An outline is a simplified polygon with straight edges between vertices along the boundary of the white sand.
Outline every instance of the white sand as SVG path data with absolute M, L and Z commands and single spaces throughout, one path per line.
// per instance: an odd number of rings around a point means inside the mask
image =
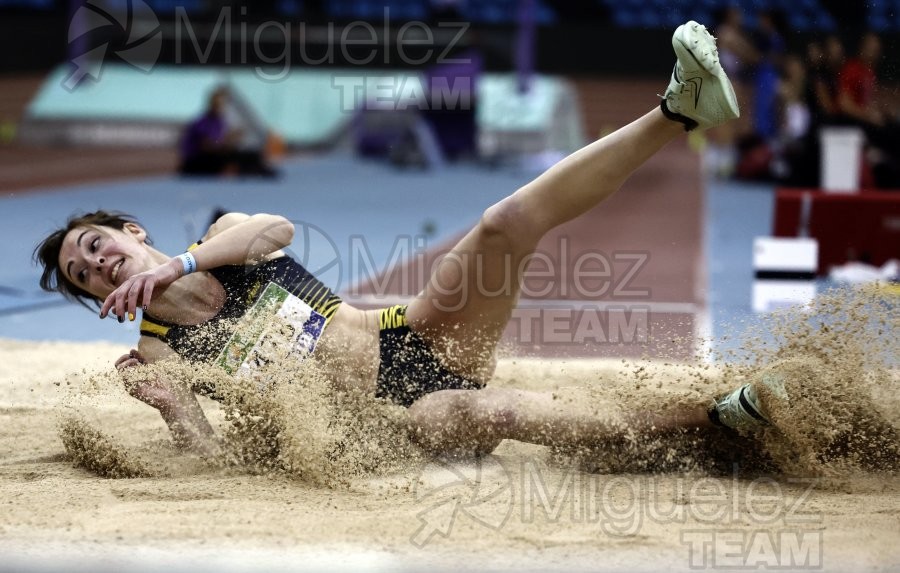
M 112 361 L 128 348 L 103 344 L 28 343 L 0 339 L 0 555 L 0 570 L 162 571 L 173 568 L 234 571 L 484 569 L 509 570 L 674 570 L 760 564 L 779 569 L 900 570 L 900 486 L 896 478 L 872 475 L 838 487 L 816 488 L 781 477 L 777 480 L 714 478 L 674 473 L 655 475 L 584 473 L 559 467 L 545 448 L 507 441 L 484 461 L 444 466 L 431 461 L 409 473 L 355 481 L 350 489 L 324 489 L 285 476 L 253 475 L 237 470 L 196 470 L 187 459 L 177 477 L 105 479 L 72 465 L 57 434 L 56 409 L 66 384 L 83 384 L 91 370 L 111 368 Z M 495 384 L 534 388 L 602 379 L 608 384 L 635 385 L 631 370 L 615 375 L 620 363 L 502 361 Z M 169 437 L 157 413 L 124 395 L 95 405 L 104 427 L 136 444 L 153 442 L 164 448 Z M 651 381 L 664 381 L 666 392 L 697 392 L 675 367 L 659 366 Z M 202 402 L 218 421 L 215 403 Z M 691 549 L 706 546 L 705 557 Z

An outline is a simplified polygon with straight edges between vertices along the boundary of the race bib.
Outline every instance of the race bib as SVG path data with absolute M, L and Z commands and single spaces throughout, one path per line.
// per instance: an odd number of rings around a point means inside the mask
M 267 363 L 288 359 L 302 360 L 312 353 L 324 329 L 326 318 L 303 301 L 277 284 L 270 282 L 254 304 L 245 314 L 237 328 L 215 361 L 230 374 L 248 374 Z

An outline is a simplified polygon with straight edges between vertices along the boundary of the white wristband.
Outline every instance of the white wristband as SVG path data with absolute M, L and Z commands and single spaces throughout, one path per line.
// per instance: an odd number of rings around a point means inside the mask
M 197 265 L 196 260 L 193 254 L 189 252 L 185 252 L 177 256 L 178 259 L 181 260 L 183 267 L 183 277 L 194 272 L 197 270 Z

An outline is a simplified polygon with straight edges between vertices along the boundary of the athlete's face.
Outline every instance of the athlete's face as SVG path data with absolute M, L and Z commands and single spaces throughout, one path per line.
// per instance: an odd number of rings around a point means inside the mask
M 62 274 L 75 285 L 102 300 L 115 290 L 129 276 L 152 268 L 150 252 L 146 243 L 146 232 L 137 225 L 128 222 L 122 230 L 101 226 L 83 226 L 73 229 L 65 236 L 60 252 L 59 263 Z

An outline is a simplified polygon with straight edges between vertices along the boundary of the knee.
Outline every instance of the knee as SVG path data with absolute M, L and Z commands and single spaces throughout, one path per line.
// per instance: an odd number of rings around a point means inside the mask
M 411 434 L 413 438 L 420 446 L 434 453 L 440 452 L 447 443 L 451 443 L 459 438 L 460 433 L 468 426 L 464 417 L 467 413 L 464 397 L 460 396 L 457 391 L 440 391 L 421 397 L 408 408 Z
M 495 449 L 505 437 L 512 435 L 516 422 L 516 413 L 513 407 L 509 404 L 504 391 L 491 388 L 485 388 L 478 390 L 461 393 L 458 397 L 459 401 L 455 409 L 463 426 L 469 428 L 472 439 L 470 446 L 476 455 L 481 455 L 489 453 Z
M 498 412 L 486 409 L 481 394 L 484 390 L 478 391 L 442 391 L 423 397 L 409 408 L 412 436 L 416 443 L 431 454 L 464 457 L 484 455 L 494 450 L 500 442 L 504 433 L 499 427 L 504 421 L 503 415 Z
M 538 219 L 530 214 L 518 194 L 514 194 L 487 208 L 483 213 L 479 222 L 479 228 L 489 240 L 511 244 L 531 238 L 535 243 L 543 233 L 538 224 Z

